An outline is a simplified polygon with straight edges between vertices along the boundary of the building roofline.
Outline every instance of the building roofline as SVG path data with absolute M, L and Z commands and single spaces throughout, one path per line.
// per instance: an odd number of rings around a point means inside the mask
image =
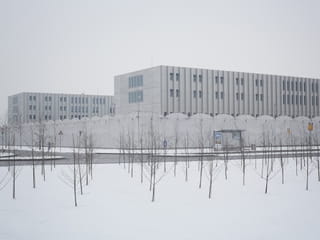
M 149 70 L 154 68 L 167 67 L 179 68 L 192 69 L 196 69 L 208 71 L 214 71 L 227 72 L 231 72 L 243 74 L 248 74 L 263 75 L 279 77 L 293 78 L 312 79 L 316 80 L 320 80 L 320 76 L 319 78 L 302 76 L 284 75 L 268 73 L 251 72 L 239 71 L 226 70 L 218 69 L 212 69 L 200 67 L 187 67 L 171 65 L 159 65 L 152 67 L 148 68 L 144 68 L 139 70 L 129 72 L 117 75 L 114 76 L 117 77 L 125 75 L 137 73 L 142 71 Z

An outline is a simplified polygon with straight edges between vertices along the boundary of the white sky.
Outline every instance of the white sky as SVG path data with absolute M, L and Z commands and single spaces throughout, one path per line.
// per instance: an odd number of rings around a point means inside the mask
M 115 1 L 95 0 L 0 0 L 0 118 L 4 116 L 7 106 L 7 96 L 24 91 L 102 94 L 113 94 L 113 76 L 119 74 L 161 64 L 193 67 L 301 76 L 320 78 L 320 0 L 269 0 L 263 1 L 237 0 L 223 0 L 219 1 L 209 0 L 163 0 L 159 1 L 145 0 L 119 0 Z

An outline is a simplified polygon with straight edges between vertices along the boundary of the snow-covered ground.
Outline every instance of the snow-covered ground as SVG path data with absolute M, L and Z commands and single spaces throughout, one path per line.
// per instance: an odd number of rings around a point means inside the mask
M 12 179 L 5 188 L 0 191 L 0 240 L 18 240 L 31 239 L 35 240 L 78 239 L 151 239 L 155 240 L 172 239 L 244 239 L 248 240 L 265 239 L 299 239 L 318 240 L 320 235 L 317 218 L 320 212 L 320 184 L 317 180 L 317 174 L 314 164 L 309 167 L 313 169 L 309 181 L 309 191 L 305 191 L 306 183 L 306 173 L 305 166 L 299 167 L 297 177 L 295 161 L 293 160 L 285 165 L 285 184 L 281 184 L 278 160 L 274 166 L 274 173 L 270 177 L 268 194 L 264 193 L 265 179 L 260 177 L 261 171 L 260 160 L 255 170 L 253 160 L 247 167 L 246 185 L 242 186 L 241 162 L 229 162 L 228 179 L 224 177 L 223 160 L 214 171 L 213 194 L 212 199 L 208 199 L 209 179 L 209 163 L 205 163 L 202 186 L 199 190 L 199 163 L 193 161 L 188 169 L 188 182 L 185 181 L 186 164 L 179 161 L 176 171 L 178 176 L 174 177 L 174 163 L 167 163 L 167 173 L 163 174 L 163 164 L 157 169 L 156 201 L 152 203 L 148 180 L 149 168 L 145 165 L 144 182 L 140 184 L 140 164 L 134 165 L 133 178 L 128 171 L 128 166 L 112 164 L 94 166 L 93 178 L 82 197 L 78 192 L 78 208 L 73 206 L 73 191 L 68 182 L 72 176 L 72 166 L 59 165 L 51 171 L 48 165 L 46 172 L 46 182 L 42 181 L 40 165 L 37 169 L 37 189 L 32 189 L 32 166 L 19 167 L 19 176 L 16 183 L 16 200 L 12 200 Z M 7 175 L 8 168 L 3 166 L 0 170 L 0 180 Z

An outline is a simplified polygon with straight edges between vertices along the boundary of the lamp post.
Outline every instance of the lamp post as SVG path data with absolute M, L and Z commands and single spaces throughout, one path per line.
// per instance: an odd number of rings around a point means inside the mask
M 2 139 L 1 137 L 2 141 L 1 140 L 2 147 L 2 152 L 4 152 L 4 127 L 1 128 L 1 133 Z
M 60 153 L 61 151 L 61 141 L 63 134 L 62 130 L 60 130 L 59 134 L 58 132 L 60 144 Z

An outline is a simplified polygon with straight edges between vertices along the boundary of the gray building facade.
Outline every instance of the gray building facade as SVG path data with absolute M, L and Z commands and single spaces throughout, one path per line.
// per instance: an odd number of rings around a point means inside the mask
M 166 115 L 172 113 L 183 113 L 189 115 L 200 113 L 208 114 L 212 116 L 220 114 L 228 114 L 233 116 L 244 115 L 251 115 L 255 117 L 263 115 L 267 115 L 275 117 L 282 116 L 296 117 L 301 116 L 312 117 L 319 116 L 320 112 L 319 103 L 319 88 L 320 80 L 311 78 L 240 72 L 227 71 L 167 66 L 159 66 L 155 67 L 121 75 L 114 77 L 116 113 L 125 114 L 136 111 L 157 113 L 161 115 Z
M 26 92 L 13 95 L 8 97 L 8 122 L 11 124 L 48 121 L 50 120 L 57 121 L 55 120 L 80 119 L 85 117 L 90 118 L 96 116 L 100 117 L 106 115 L 111 115 L 115 112 L 113 100 L 113 96 L 92 95 L 78 94 L 63 94 L 47 93 Z

